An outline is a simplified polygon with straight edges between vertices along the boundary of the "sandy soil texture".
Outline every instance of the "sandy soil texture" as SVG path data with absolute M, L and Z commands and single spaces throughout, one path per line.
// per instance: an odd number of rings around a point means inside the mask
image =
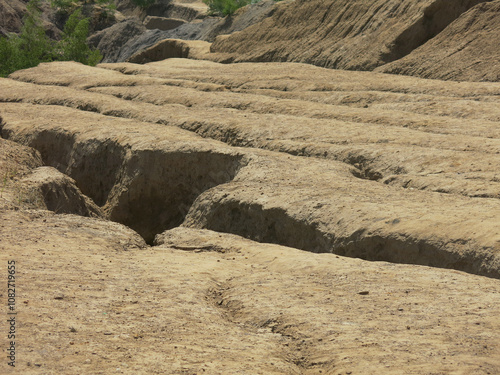
M 22 71 L 0 80 L 0 261 L 6 278 L 8 261 L 16 260 L 16 372 L 26 374 L 235 374 L 495 374 L 500 372 L 500 177 L 499 84 L 446 82 L 365 72 L 337 71 L 293 63 L 223 65 L 206 61 L 175 59 L 149 64 L 103 64 L 95 69 L 75 63 L 53 63 Z M 3 319 L 1 342 L 7 349 L 8 324 Z M 9 291 L 0 289 L 1 303 L 7 307 Z M 12 371 L 4 358 L 0 372 Z
M 430 0 L 423 1 L 351 0 L 298 0 L 281 3 L 271 17 L 230 36 L 219 36 L 210 48 L 214 55 L 206 58 L 218 61 L 241 62 L 301 62 L 328 68 L 369 71 L 374 70 L 429 78 L 462 81 L 499 81 L 500 73 L 498 41 L 499 1 L 469 0 L 452 1 Z

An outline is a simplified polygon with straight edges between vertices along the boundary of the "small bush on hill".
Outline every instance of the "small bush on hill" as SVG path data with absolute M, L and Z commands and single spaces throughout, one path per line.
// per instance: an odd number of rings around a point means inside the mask
M 81 6 L 83 1 L 77 0 L 50 0 L 51 6 L 61 12 L 69 14 L 73 10 Z M 104 9 L 109 10 L 116 9 L 116 7 L 113 0 L 85 0 L 84 3 L 85 5 L 89 1 L 93 4 L 97 4 L 104 8 Z
M 0 76 L 5 76 L 16 70 L 23 69 L 34 66 L 41 62 L 53 61 L 54 42 L 46 35 L 41 23 L 39 7 L 39 0 L 31 0 L 27 6 L 28 11 L 24 19 L 23 27 L 19 35 L 11 34 L 5 38 L 0 38 Z
M 80 9 L 77 9 L 69 18 L 65 25 L 63 35 L 61 41 L 57 44 L 55 48 L 58 60 L 67 61 L 74 61 L 89 65 L 94 66 L 102 59 L 102 56 L 98 50 L 91 50 L 87 44 L 86 41 L 89 31 L 89 18 L 82 18 Z
M 51 6 L 56 9 L 66 11 L 73 7 L 75 5 L 75 1 L 73 0 L 50 0 Z
M 231 15 L 238 9 L 247 5 L 258 2 L 260 0 L 203 0 L 204 3 L 208 5 L 210 14 L 215 15 L 226 16 Z
M 62 39 L 58 42 L 53 41 L 46 35 L 41 23 L 39 4 L 40 0 L 31 0 L 27 6 L 28 11 L 24 19 L 23 27 L 19 35 L 11 34 L 7 37 L 0 37 L 0 76 L 4 77 L 17 70 L 24 69 L 36 66 L 42 62 L 74 60 L 89 65 L 95 65 L 103 58 L 98 50 L 91 50 L 86 43 L 88 34 L 89 20 L 81 17 L 81 13 L 78 9 L 70 16 L 65 26 Z

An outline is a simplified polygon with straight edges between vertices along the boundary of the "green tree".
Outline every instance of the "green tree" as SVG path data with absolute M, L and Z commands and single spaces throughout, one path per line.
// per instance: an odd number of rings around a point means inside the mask
M 257 2 L 259 0 L 203 0 L 204 3 L 208 5 L 210 14 L 212 14 L 225 16 L 232 15 L 236 10 L 249 4 Z
M 114 0 L 86 0 L 80 1 L 82 0 L 50 0 L 51 6 L 59 11 L 66 13 L 70 13 L 73 10 L 80 7 L 81 5 L 89 3 L 93 4 L 97 4 L 101 6 L 106 9 L 111 10 L 116 8 L 115 3 L 114 5 Z
M 74 0 L 50 0 L 51 6 L 56 9 L 58 10 L 67 12 L 67 11 L 76 5 L 76 1 Z
M 0 38 L 0 76 L 5 76 L 15 70 L 22 69 L 34 66 L 42 62 L 48 62 L 53 60 L 54 43 L 46 34 L 41 22 L 39 6 L 39 0 L 31 0 L 27 5 L 27 12 L 23 20 L 23 26 L 19 35 L 11 34 L 5 38 Z
M 82 17 L 80 8 L 78 9 L 72 13 L 65 25 L 63 35 L 61 40 L 56 47 L 57 59 L 60 60 L 66 61 L 70 60 L 93 66 L 94 66 L 103 58 L 99 51 L 90 49 L 86 42 L 89 31 L 89 19 Z
M 4 77 L 17 70 L 33 67 L 42 62 L 48 62 L 56 60 L 64 61 L 71 60 L 90 65 L 95 65 L 103 58 L 99 51 L 90 49 L 86 43 L 89 30 L 89 18 L 82 18 L 80 8 L 72 13 L 65 25 L 62 39 L 57 43 L 47 36 L 41 22 L 39 6 L 40 0 L 31 0 L 27 6 L 28 11 L 24 18 L 24 23 L 19 36 L 13 33 L 6 37 L 0 37 L 0 76 Z

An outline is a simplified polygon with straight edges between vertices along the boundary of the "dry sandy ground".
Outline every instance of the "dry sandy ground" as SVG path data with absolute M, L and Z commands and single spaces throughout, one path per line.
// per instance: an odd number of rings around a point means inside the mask
M 5 357 L 0 372 L 30 374 L 237 374 L 500 374 L 500 269 L 499 106 L 499 83 L 450 83 L 369 73 L 332 71 L 299 64 L 240 64 L 230 66 L 176 59 L 147 65 L 113 64 L 92 68 L 72 63 L 45 64 L 0 80 L 0 111 L 3 121 L 0 140 L 0 256 L 6 278 L 8 260 L 16 260 L 16 369 L 9 368 Z M 6 349 L 8 328 L 3 318 L 1 342 Z M 0 291 L 3 306 L 7 305 L 8 290 Z
M 37 211 L 2 211 L 1 261 L 16 260 L 17 280 L 17 362 L 15 371 L 6 370 L 5 359 L 2 365 L 4 373 L 41 374 L 163 374 L 234 374 L 497 374 L 500 368 L 500 287 L 497 280 L 452 271 L 358 260 L 329 255 L 312 254 L 280 246 L 260 244 L 229 235 L 186 229 L 173 230 L 164 245 L 145 249 L 139 237 L 119 225 L 67 215 L 58 216 Z

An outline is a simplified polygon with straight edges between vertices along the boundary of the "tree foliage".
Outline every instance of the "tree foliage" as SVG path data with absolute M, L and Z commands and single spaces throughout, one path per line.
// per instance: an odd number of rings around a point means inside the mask
M 102 58 L 102 56 L 98 50 L 91 50 L 87 44 L 86 41 L 89 31 L 89 18 L 82 18 L 80 9 L 78 9 L 72 13 L 65 25 L 63 35 L 61 41 L 56 46 L 57 59 L 65 61 L 74 61 L 89 65 L 95 66 Z
M 70 9 L 74 6 L 75 6 L 76 1 L 72 0 L 50 0 L 51 6 L 56 9 L 66 11 Z
M 39 7 L 39 0 L 31 0 L 26 7 L 28 11 L 23 20 L 23 27 L 19 35 L 11 34 L 7 37 L 0 38 L 0 76 L 5 76 L 13 71 L 34 66 L 41 62 L 53 61 L 54 42 L 46 35 L 41 23 Z
M 79 9 L 72 13 L 65 26 L 61 41 L 56 43 L 47 36 L 42 25 L 39 7 L 41 0 L 31 0 L 26 7 L 28 11 L 25 16 L 22 29 L 19 35 L 13 33 L 6 37 L 0 37 L 0 76 L 4 77 L 17 70 L 33 67 L 43 62 L 74 60 L 89 65 L 95 65 L 103 58 L 98 50 L 91 50 L 86 43 L 89 27 L 89 20 L 82 17 Z
M 210 14 L 225 16 L 232 15 L 236 10 L 249 4 L 257 2 L 259 0 L 203 0 L 204 3 L 208 5 Z
M 78 8 L 83 4 L 87 4 L 88 1 L 91 3 L 99 5 L 105 9 L 110 10 L 117 8 L 115 7 L 114 0 L 83 0 L 85 1 L 77 0 L 50 0 L 51 6 L 61 12 L 68 13 Z

